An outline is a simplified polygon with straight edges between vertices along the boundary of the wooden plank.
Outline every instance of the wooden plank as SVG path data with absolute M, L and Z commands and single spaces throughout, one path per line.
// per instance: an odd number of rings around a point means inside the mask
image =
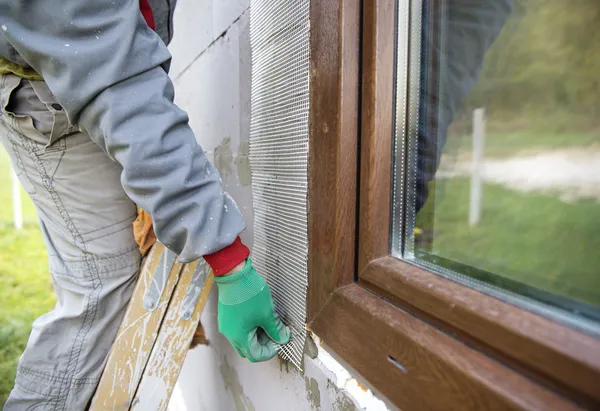
M 132 411 L 162 411 L 166 410 L 187 353 L 212 287 L 214 278 L 212 272 L 205 276 L 204 282 L 197 286 L 201 287 L 199 298 L 190 319 L 186 320 L 181 317 L 184 300 L 198 263 L 185 264 L 160 330 L 158 337 L 151 354 L 150 359 L 142 377 L 139 387 L 131 408 Z
M 338 289 L 311 325 L 311 329 L 340 357 L 352 365 L 356 372 L 401 409 L 460 411 L 470 410 L 483 411 L 529 410 L 562 411 L 580 409 L 576 405 L 483 354 L 478 352 L 357 285 L 353 284 Z
M 143 308 L 143 300 L 147 290 L 151 285 L 162 255 L 165 249 L 162 244 L 156 243 L 151 250 L 142 267 L 139 279 L 119 330 L 108 357 L 106 366 L 91 405 L 90 411 L 99 411 L 103 410 L 128 411 L 149 358 L 161 324 L 183 265 L 177 262 L 173 265 L 156 310 L 148 311 Z
M 310 41 L 311 54 L 310 97 L 309 166 L 308 197 L 310 212 L 308 216 L 309 258 L 308 319 L 314 318 L 337 286 L 350 283 L 354 280 L 356 191 L 358 131 L 360 29 L 360 0 L 337 0 L 324 2 L 316 1 L 310 3 L 311 36 Z

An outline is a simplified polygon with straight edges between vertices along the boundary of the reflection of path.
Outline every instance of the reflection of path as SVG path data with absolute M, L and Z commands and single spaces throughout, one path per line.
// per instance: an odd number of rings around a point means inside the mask
M 588 149 L 578 148 L 546 151 L 535 154 L 527 154 L 501 159 L 485 159 L 483 167 L 483 178 L 485 182 L 501 184 L 512 189 L 523 191 L 541 191 L 559 193 L 561 200 L 569 202 L 582 198 L 595 198 L 600 199 L 600 151 L 595 147 Z M 443 156 L 437 178 L 449 178 L 470 175 L 471 161 L 463 156 L 455 157 Z

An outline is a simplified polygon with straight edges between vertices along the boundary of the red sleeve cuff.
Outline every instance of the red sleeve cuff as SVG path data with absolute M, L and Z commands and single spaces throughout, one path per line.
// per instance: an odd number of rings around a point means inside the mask
M 244 245 L 239 237 L 230 245 L 214 253 L 202 256 L 211 267 L 215 276 L 221 276 L 228 272 L 247 259 L 250 253 L 248 247 Z

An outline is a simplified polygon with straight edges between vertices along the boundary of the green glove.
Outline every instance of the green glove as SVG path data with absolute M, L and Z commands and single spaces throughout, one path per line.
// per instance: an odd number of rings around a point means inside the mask
M 275 311 L 271 293 L 265 279 L 259 275 L 252 266 L 252 261 L 248 258 L 244 268 L 239 272 L 229 276 L 215 277 L 215 281 L 218 287 L 218 321 L 219 331 L 225 335 L 240 356 L 252 362 L 257 362 L 269 360 L 275 356 L 280 345 L 288 343 L 290 339 L 290 329 L 284 325 Z

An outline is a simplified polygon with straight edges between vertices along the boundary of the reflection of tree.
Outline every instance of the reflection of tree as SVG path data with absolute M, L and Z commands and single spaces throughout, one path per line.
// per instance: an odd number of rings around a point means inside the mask
M 483 104 L 504 119 L 514 116 L 534 121 L 560 113 L 573 120 L 568 129 L 597 128 L 600 124 L 600 31 L 600 2 L 596 0 L 516 0 L 514 12 L 497 40 L 486 55 L 486 62 L 478 82 L 465 102 L 465 112 Z

